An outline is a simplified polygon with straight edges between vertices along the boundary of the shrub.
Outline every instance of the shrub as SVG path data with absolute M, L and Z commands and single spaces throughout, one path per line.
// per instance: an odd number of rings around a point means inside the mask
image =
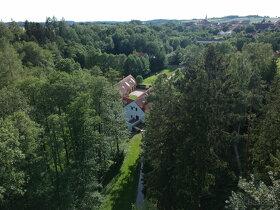
M 140 75 L 139 74 L 136 78 L 137 83 L 142 83 L 143 81 L 143 77 Z

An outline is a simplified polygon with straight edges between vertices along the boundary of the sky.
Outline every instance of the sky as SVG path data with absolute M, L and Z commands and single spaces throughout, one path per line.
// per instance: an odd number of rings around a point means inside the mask
M 136 0 L 62 0 L 50 0 L 46 1 L 36 0 L 0 0 L 0 20 L 7 22 L 12 20 L 17 21 L 27 21 L 44 22 L 46 18 L 55 16 L 58 20 L 62 19 L 76 21 L 121 21 L 140 20 L 165 19 L 182 19 L 204 18 L 207 14 L 208 18 L 215 17 L 221 17 L 231 15 L 237 15 L 242 16 L 251 15 L 255 15 L 275 17 L 280 17 L 280 0 Z

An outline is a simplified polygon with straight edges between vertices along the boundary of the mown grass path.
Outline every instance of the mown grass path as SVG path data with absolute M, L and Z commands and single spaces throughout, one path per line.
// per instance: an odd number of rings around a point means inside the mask
M 131 209 L 131 205 L 136 201 L 137 188 L 139 175 L 139 168 L 140 164 L 139 160 L 142 149 L 141 148 L 141 142 L 142 136 L 141 134 L 137 134 L 130 140 L 129 145 L 128 151 L 127 151 L 122 165 L 119 172 L 106 186 L 103 191 L 104 196 L 105 194 L 105 199 L 100 209 L 109 210 L 127 210 Z

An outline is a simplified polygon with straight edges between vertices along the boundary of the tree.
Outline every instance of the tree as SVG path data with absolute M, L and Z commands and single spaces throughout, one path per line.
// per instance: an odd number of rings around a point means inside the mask
M 21 57 L 22 55 L 22 61 L 25 66 L 29 67 L 36 66 L 43 67 L 48 70 L 54 66 L 51 52 L 40 47 L 37 43 L 33 42 L 24 42 L 21 44 L 17 44 L 16 47 L 17 50 L 20 55 Z
M 275 55 L 270 44 L 256 43 L 249 43 L 251 44 L 244 45 L 243 49 L 242 47 L 242 52 L 250 62 L 255 72 L 259 72 L 261 76 L 261 79 L 267 83 L 269 83 L 273 80 L 276 73 L 276 68 L 277 70 Z
M 239 137 L 235 130 L 238 118 L 236 111 L 236 107 L 239 101 L 232 99 L 233 94 L 237 95 L 231 80 L 227 78 L 226 69 L 228 65 L 226 57 L 221 54 L 214 45 L 209 45 L 204 51 L 199 52 L 199 56 L 193 58 L 185 57 L 191 60 L 182 71 L 182 75 L 178 78 L 174 78 L 170 81 L 158 80 L 153 87 L 150 99 L 152 103 L 150 114 L 147 118 L 147 129 L 145 137 L 145 172 L 144 179 L 147 199 L 155 199 L 160 209 L 203 209 L 207 207 L 214 208 L 222 208 L 224 204 L 217 191 L 222 191 L 225 199 L 230 192 L 232 186 L 236 180 L 233 174 L 238 173 L 237 166 L 232 161 L 233 156 L 224 154 L 230 154 L 232 141 L 238 139 Z
M 22 70 L 22 67 L 21 62 L 18 56 L 18 55 L 14 49 L 6 40 L 2 39 L 0 39 L 0 88 L 16 82 L 20 75 Z
M 131 55 L 130 54 L 125 62 L 124 67 L 124 71 L 125 75 L 129 75 L 130 74 L 134 76 L 135 78 L 137 75 L 141 75 L 144 76 L 148 74 L 150 70 L 149 69 L 149 62 L 148 58 L 141 56 L 140 58 L 138 55 L 132 54 Z
M 137 75 L 136 79 L 137 83 L 142 83 L 143 81 L 143 77 L 141 75 Z
M 7 208 L 11 205 L 10 200 L 15 196 L 19 195 L 23 195 L 25 191 L 24 186 L 26 183 L 26 178 L 25 173 L 20 167 L 21 162 L 25 157 L 25 156 L 20 147 L 19 135 L 19 131 L 14 127 L 12 122 L 8 119 L 6 120 L 0 119 L 0 151 L 1 149 L 0 156 L 0 160 L 1 164 L 0 169 L 1 173 L 0 174 L 0 196 L 1 206 Z
M 14 41 L 19 41 L 21 40 L 24 33 L 24 32 L 15 21 L 12 21 L 8 26 L 10 30 L 14 37 Z
M 66 59 L 62 59 L 57 62 L 55 66 L 57 70 L 64 71 L 68 73 L 70 73 L 76 70 L 79 70 L 81 68 L 79 63 L 76 63 L 73 59 L 65 58 Z
M 279 162 L 277 164 L 277 160 L 279 157 L 279 153 L 280 149 L 279 144 L 279 137 L 280 135 L 278 127 L 280 126 L 279 117 L 279 106 L 280 102 L 279 91 L 279 79 L 276 78 L 272 85 L 270 90 L 265 99 L 267 103 L 262 108 L 259 113 L 259 118 L 255 119 L 253 123 L 251 148 L 250 155 L 250 168 L 251 173 L 257 173 L 259 178 L 265 182 L 266 184 L 270 183 L 269 177 L 267 175 L 268 171 L 278 172 Z
M 30 108 L 28 104 L 28 101 L 24 96 L 22 92 L 15 88 L 10 86 L 9 86 L 1 89 L 0 90 L 0 118 L 4 119 L 8 116 L 13 114 L 13 113 L 18 111 L 22 111 L 26 112 L 26 113 L 30 111 Z
M 176 100 L 172 100 L 175 98 L 174 90 L 171 85 L 166 82 L 162 76 L 156 81 L 153 88 L 153 93 L 149 96 L 148 101 L 152 103 L 151 111 L 146 120 L 147 126 L 147 132 L 145 133 L 144 146 L 145 154 L 144 167 L 145 165 L 144 174 L 144 183 L 146 195 L 149 198 L 153 198 L 157 200 L 158 206 L 160 208 L 171 209 L 176 201 L 176 195 L 174 189 L 174 178 L 175 158 L 177 134 L 176 107 Z
M 245 30 L 246 33 L 254 33 L 256 31 L 254 26 L 250 25 L 246 27 Z
M 112 85 L 114 85 L 118 83 L 120 81 L 121 77 L 120 72 L 116 70 L 111 68 L 110 66 L 109 69 L 105 74 L 105 76 Z
M 252 174 L 250 182 L 245 179 L 240 178 L 238 185 L 240 191 L 236 193 L 232 191 L 232 194 L 226 202 L 227 204 L 226 209 L 243 209 L 241 210 L 249 209 L 275 209 L 279 209 L 280 203 L 280 199 L 279 188 L 280 180 L 276 179 L 272 172 L 268 172 L 273 186 L 267 186 L 264 182 L 260 181 L 258 182 Z
M 269 43 L 271 44 L 274 51 L 279 50 L 280 50 L 280 32 L 274 31 L 276 32 L 268 31 L 264 31 L 262 34 L 261 32 L 257 38 L 257 41 L 260 42 L 265 43 Z
M 6 25 L 5 23 L 1 22 L 0 23 L 0 35 L 1 39 L 5 39 L 9 41 L 10 41 L 14 38 L 13 34 Z

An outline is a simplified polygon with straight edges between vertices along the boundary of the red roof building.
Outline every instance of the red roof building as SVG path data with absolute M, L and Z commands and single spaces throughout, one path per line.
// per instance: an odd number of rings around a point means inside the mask
M 146 93 L 145 91 L 144 93 L 135 99 L 136 104 L 145 112 L 145 111 L 149 110 L 149 106 L 146 102 L 146 98 L 148 95 L 147 91 Z
M 143 52 L 137 52 L 137 55 L 140 56 L 144 57 L 147 56 L 148 58 L 148 54 Z
M 119 88 L 121 93 L 123 97 L 127 97 L 129 94 L 130 93 L 136 88 L 137 83 L 135 78 L 131 75 L 130 75 L 126 77 L 121 80 L 116 86 L 118 88 Z

